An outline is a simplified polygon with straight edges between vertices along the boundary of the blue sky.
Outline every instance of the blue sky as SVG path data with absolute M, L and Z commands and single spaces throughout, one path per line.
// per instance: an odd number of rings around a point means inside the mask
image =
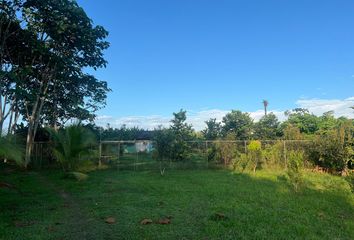
M 209 117 L 220 117 L 232 108 L 251 112 L 257 118 L 260 112 L 262 99 L 269 99 L 271 111 L 278 112 L 305 105 L 317 115 L 326 110 L 335 110 L 338 115 L 352 116 L 348 106 L 354 103 L 354 1 L 298 0 L 289 1 L 283 0 L 155 0 L 111 0 L 89 1 L 79 0 L 78 2 L 86 11 L 96 24 L 103 25 L 110 33 L 109 39 L 111 46 L 106 52 L 106 57 L 109 63 L 106 69 L 102 69 L 94 73 L 99 78 L 107 81 L 113 92 L 109 94 L 106 108 L 99 112 L 98 124 L 110 123 L 118 126 L 123 123 L 145 127 L 167 122 L 173 112 L 182 108 L 187 109 L 193 121 L 197 122 Z

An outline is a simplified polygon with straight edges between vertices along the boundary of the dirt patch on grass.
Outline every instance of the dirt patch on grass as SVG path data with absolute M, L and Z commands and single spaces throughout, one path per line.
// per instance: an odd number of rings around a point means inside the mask
M 63 189 L 57 186 L 47 178 L 39 173 L 38 177 L 41 183 L 54 191 L 63 201 L 62 209 L 59 211 L 65 211 L 67 218 L 63 223 L 63 229 L 65 229 L 65 235 L 70 237 L 70 239 L 92 239 L 91 237 L 92 225 L 89 223 L 87 214 L 83 210 L 80 206 L 77 200 L 70 194 Z

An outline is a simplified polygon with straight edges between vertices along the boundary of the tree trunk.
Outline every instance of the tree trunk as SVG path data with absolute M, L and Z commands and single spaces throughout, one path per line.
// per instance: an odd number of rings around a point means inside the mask
M 2 135 L 3 123 L 4 123 L 3 119 L 1 119 L 0 122 L 0 138 Z
M 11 126 L 10 127 L 10 134 L 15 133 L 17 122 L 20 114 L 19 113 L 18 109 L 16 107 L 14 118 L 14 120 Z
M 25 163 L 25 167 L 26 169 L 29 163 L 30 163 L 32 151 L 37 130 L 40 121 L 40 117 L 44 103 L 48 88 L 49 84 L 49 80 L 45 80 L 47 81 L 42 81 L 40 85 L 40 90 L 37 96 L 37 98 L 33 107 L 31 115 L 30 116 L 27 110 L 28 125 L 28 129 L 26 142 Z M 27 106 L 26 109 L 28 109 Z
M 24 166 L 26 169 L 31 160 L 32 151 L 34 143 L 34 137 L 35 139 L 33 128 L 34 128 L 34 124 L 30 122 L 29 125 L 27 135 L 26 144 L 25 161 L 25 162 Z
M 12 122 L 14 116 L 13 112 L 14 114 L 14 110 L 12 110 L 9 118 L 8 133 L 8 135 L 11 134 L 11 130 Z

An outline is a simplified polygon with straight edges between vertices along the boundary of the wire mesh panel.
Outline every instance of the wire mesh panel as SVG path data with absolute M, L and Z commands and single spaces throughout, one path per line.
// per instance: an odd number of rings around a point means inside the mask
M 154 148 L 153 146 L 153 142 L 149 141 L 109 141 L 105 142 L 101 142 L 99 147 L 100 151 L 100 164 L 107 164 L 115 167 L 119 170 L 146 170 L 154 168 L 157 169 L 158 165 L 157 161 L 153 157 L 153 152 Z
M 138 171 L 151 170 L 163 172 L 172 169 L 189 169 L 220 168 L 231 167 L 235 169 L 240 166 L 243 170 L 249 163 L 251 154 L 249 148 L 253 141 L 233 141 L 218 140 L 214 141 L 186 141 L 184 147 L 183 157 L 178 159 L 174 158 L 172 154 L 159 154 L 157 143 L 153 141 L 103 141 L 91 147 L 90 159 L 84 158 L 98 165 L 106 165 L 119 170 L 129 170 Z M 308 163 L 307 156 L 311 147 L 312 141 L 270 140 L 259 141 L 260 149 L 259 160 L 257 164 L 259 168 L 277 167 L 283 168 L 287 167 L 289 157 L 296 152 L 303 152 L 305 165 Z M 52 147 L 50 142 L 36 142 L 33 148 L 31 167 L 38 168 L 46 167 L 56 162 L 52 154 Z M 166 145 L 163 149 L 172 147 Z
M 39 169 L 47 167 L 51 165 L 55 162 L 55 160 L 53 156 L 52 146 L 50 142 L 35 142 L 33 145 L 32 153 L 31 157 L 31 161 L 30 163 L 32 168 Z

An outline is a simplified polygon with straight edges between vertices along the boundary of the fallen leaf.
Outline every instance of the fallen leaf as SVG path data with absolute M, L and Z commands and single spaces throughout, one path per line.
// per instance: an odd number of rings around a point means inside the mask
M 141 221 L 141 225 L 148 225 L 153 223 L 154 222 L 150 219 L 144 219 Z
M 112 217 L 107 218 L 105 221 L 107 224 L 112 224 L 116 223 L 116 219 Z
M 158 222 L 158 224 L 165 225 L 167 225 L 171 223 L 171 220 L 167 218 L 162 218 L 164 219 L 160 219 Z

